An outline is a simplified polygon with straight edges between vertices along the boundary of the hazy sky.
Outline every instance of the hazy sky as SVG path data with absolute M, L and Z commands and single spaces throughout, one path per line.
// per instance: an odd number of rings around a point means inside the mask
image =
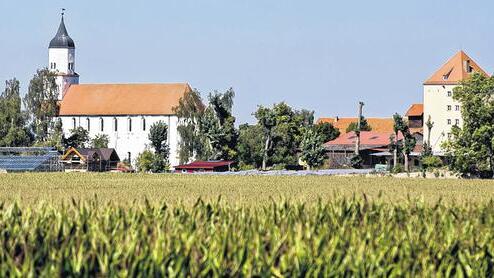
M 235 113 L 239 122 L 253 122 L 252 113 L 258 104 L 270 105 L 284 100 L 294 107 L 315 110 L 317 116 L 355 116 L 359 99 L 365 102 L 364 112 L 366 116 L 390 116 L 395 112 L 403 113 L 411 103 L 422 101 L 422 82 L 456 52 L 462 48 L 487 71 L 492 73 L 494 69 L 494 0 L 461 0 L 357 1 L 221 0 L 128 1 L 118 0 L 51 1 L 0 0 L 0 81 L 15 77 L 20 79 L 23 92 L 27 90 L 28 81 L 37 68 L 47 66 L 48 43 L 55 34 L 59 25 L 61 8 L 66 8 L 66 23 L 69 33 L 76 43 L 76 69 L 83 83 L 187 82 L 205 94 L 214 89 L 222 91 L 231 86 L 236 90 Z

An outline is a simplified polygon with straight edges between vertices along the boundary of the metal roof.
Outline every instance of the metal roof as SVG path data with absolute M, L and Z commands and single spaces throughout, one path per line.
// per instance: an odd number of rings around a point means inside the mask
M 50 41 L 49 48 L 75 48 L 75 44 L 73 40 L 69 35 L 65 26 L 64 21 L 64 17 L 62 16 L 60 24 L 57 32 L 54 38 Z

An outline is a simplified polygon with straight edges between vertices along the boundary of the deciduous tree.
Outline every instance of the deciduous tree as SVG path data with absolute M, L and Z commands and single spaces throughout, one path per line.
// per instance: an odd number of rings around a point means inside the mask
M 301 143 L 301 156 L 302 161 L 306 162 L 310 170 L 316 167 L 321 166 L 323 164 L 326 157 L 326 153 L 325 149 L 323 145 L 324 141 L 324 138 L 322 134 L 318 132 L 316 128 L 305 128 L 305 129 Z
M 5 89 L 0 96 L 0 146 L 8 146 L 12 147 L 21 146 L 26 146 L 30 144 L 30 139 L 28 131 L 25 127 L 25 122 L 23 114 L 21 110 L 20 85 L 19 81 L 14 78 L 5 82 Z

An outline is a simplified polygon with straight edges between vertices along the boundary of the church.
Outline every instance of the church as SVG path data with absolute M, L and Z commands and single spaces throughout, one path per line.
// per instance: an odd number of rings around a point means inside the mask
M 63 12 L 57 33 L 49 45 L 49 69 L 55 73 L 59 92 L 59 101 L 60 105 L 59 114 L 65 136 L 69 136 L 73 128 L 81 127 L 88 131 L 90 137 L 93 138 L 98 135 L 106 134 L 109 139 L 109 148 L 114 148 L 121 159 L 129 159 L 134 166 L 138 154 L 151 146 L 148 139 L 149 129 L 155 122 L 162 121 L 168 125 L 168 142 L 170 149 L 169 163 L 172 167 L 179 164 L 178 155 L 178 148 L 179 136 L 177 129 L 179 120 L 175 113 L 173 108 L 177 106 L 185 93 L 191 91 L 191 87 L 187 83 L 157 84 L 79 84 L 79 75 L 76 71 L 75 43 L 68 33 L 64 21 Z

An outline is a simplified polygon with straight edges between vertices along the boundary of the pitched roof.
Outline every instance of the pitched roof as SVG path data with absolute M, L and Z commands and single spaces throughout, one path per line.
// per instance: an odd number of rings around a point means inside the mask
M 213 169 L 217 167 L 226 166 L 228 166 L 234 163 L 234 161 L 229 161 L 221 160 L 219 161 L 197 161 L 187 164 L 176 166 L 175 165 L 175 169 Z
M 472 72 L 477 72 L 484 75 L 489 76 L 484 70 L 463 51 L 459 51 L 458 53 L 454 55 L 451 59 L 438 70 L 428 79 L 424 83 L 424 85 L 456 85 L 461 81 L 467 79 Z
M 365 131 L 360 132 L 360 143 L 361 149 L 368 149 L 388 146 L 390 142 L 390 136 L 395 132 L 383 132 Z M 355 132 L 350 132 L 345 134 L 341 135 L 337 138 L 324 144 L 325 148 L 331 150 L 354 149 L 356 137 Z M 399 132 L 398 139 L 399 140 L 403 139 L 403 135 Z
M 423 104 L 412 104 L 406 113 L 406 116 L 422 116 L 423 114 Z
M 96 154 L 102 159 L 108 161 L 110 160 L 115 161 L 120 161 L 120 160 L 117 153 L 116 153 L 115 149 L 111 148 L 77 148 L 70 147 L 62 157 L 62 160 L 65 160 L 71 153 L 78 155 L 82 160 L 87 161 L 87 160 L 91 161 L 94 154 Z
M 60 116 L 111 115 L 175 115 L 173 108 L 178 105 L 179 101 L 187 91 L 191 91 L 190 85 L 183 83 L 175 83 L 173 84 L 95 84 L 71 85 L 64 96 L 60 106 Z
M 384 133 L 393 132 L 394 122 L 392 118 L 366 118 L 367 122 L 371 127 L 373 132 Z M 320 118 L 316 121 L 319 123 L 326 123 L 324 122 L 330 123 L 339 130 L 341 134 L 345 134 L 348 126 L 353 122 L 357 123 L 357 118 L 340 118 Z

